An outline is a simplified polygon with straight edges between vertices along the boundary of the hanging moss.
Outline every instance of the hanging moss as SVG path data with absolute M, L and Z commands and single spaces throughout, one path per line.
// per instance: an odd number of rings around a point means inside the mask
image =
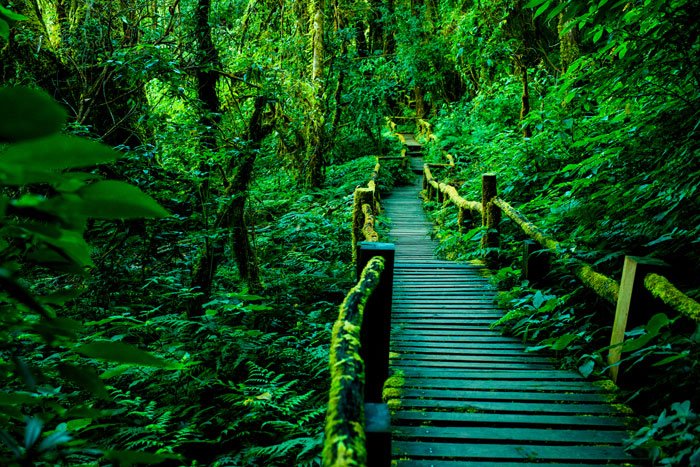
M 359 354 L 360 344 L 360 328 L 366 303 L 370 295 L 376 289 L 386 261 L 381 257 L 374 257 L 368 262 L 357 285 L 351 289 L 340 307 L 339 317 L 333 327 L 330 354 L 331 387 L 329 393 L 329 401 L 326 415 L 325 436 L 323 452 L 323 466 L 359 466 L 366 465 L 366 457 L 364 423 L 364 400 L 363 396 L 364 376 L 364 364 Z
M 700 321 L 700 304 L 680 291 L 669 281 L 664 277 L 653 273 L 647 275 L 644 279 L 644 285 L 653 295 L 661 300 L 668 306 L 683 315 L 696 321 Z

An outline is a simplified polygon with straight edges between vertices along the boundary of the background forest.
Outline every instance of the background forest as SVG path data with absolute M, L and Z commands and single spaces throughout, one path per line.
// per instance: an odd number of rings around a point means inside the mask
M 479 174 L 497 172 L 500 194 L 567 247 L 569 253 L 619 279 L 623 255 L 652 256 L 669 264 L 668 276 L 691 297 L 700 298 L 700 146 L 700 50 L 697 0 L 577 1 L 569 0 L 417 1 L 389 0 L 226 0 L 109 1 L 18 0 L 0 3 L 0 279 L 0 378 L 0 461 L 3 465 L 80 464 L 265 465 L 319 465 L 328 381 L 328 344 L 338 305 L 351 283 L 350 213 L 353 187 L 365 183 L 379 154 L 396 154 L 401 148 L 385 127 L 385 116 L 423 117 L 432 122 L 435 139 L 426 142 L 428 157 L 437 160 L 446 150 L 457 158 L 457 171 L 436 175 L 477 200 Z M 629 442 L 663 465 L 700 464 L 697 382 L 700 333 L 681 318 L 673 315 L 630 332 L 639 344 L 624 360 L 636 382 L 625 393 L 636 411 L 651 418 Z M 592 377 L 602 374 L 610 307 L 582 289 L 564 263 L 538 288 L 519 279 L 518 251 L 506 236 L 497 254 L 504 303 L 516 312 L 502 321 L 506 330 L 561 353 L 563 362 Z M 433 205 L 443 255 L 463 259 L 478 257 L 481 228 L 459 234 L 454 215 Z M 380 183 L 385 191 L 405 177 L 398 170 L 386 170 Z

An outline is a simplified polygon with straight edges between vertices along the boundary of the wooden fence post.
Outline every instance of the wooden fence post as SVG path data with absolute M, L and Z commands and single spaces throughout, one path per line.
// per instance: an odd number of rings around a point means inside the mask
M 385 260 L 385 266 L 376 289 L 369 298 L 365 307 L 360 340 L 360 354 L 365 364 L 365 429 L 368 466 L 389 466 L 391 462 L 391 444 L 390 417 L 388 407 L 382 400 L 383 386 L 389 375 L 389 342 L 391 326 L 391 317 L 395 248 L 394 244 L 375 242 L 359 242 L 357 269 L 358 279 L 367 262 L 376 256 L 382 256 Z
M 495 174 L 492 173 L 482 174 L 482 225 L 487 228 L 482 239 L 482 248 L 497 248 L 499 245 L 499 234 L 498 229 L 501 217 L 501 210 L 492 201 L 497 195 L 497 179 Z
M 622 344 L 624 340 L 624 336 L 628 323 L 632 326 L 637 326 L 644 323 L 650 316 L 651 311 L 657 302 L 644 286 L 644 278 L 648 273 L 656 271 L 666 263 L 650 258 L 643 258 L 626 256 L 624 262 L 610 345 L 615 347 L 610 349 L 608 357 L 608 365 L 619 364 L 610 368 L 610 376 L 613 381 L 618 382 L 620 370 L 619 363 L 622 353 Z

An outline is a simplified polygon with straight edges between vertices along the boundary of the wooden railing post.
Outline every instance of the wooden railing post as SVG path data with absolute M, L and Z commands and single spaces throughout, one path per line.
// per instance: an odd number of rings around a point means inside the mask
M 501 210 L 492 201 L 497 195 L 497 179 L 495 174 L 490 173 L 482 175 L 482 225 L 487 228 L 482 239 L 482 248 L 497 248 L 499 245 L 499 234 L 498 229 L 501 217 Z
M 385 267 L 378 286 L 366 305 L 362 327 L 361 354 L 365 362 L 366 383 L 365 388 L 365 401 L 370 402 L 382 402 L 383 384 L 388 377 L 389 359 L 389 344 L 393 283 L 393 272 L 395 248 L 393 244 L 376 242 L 360 242 L 358 251 L 357 268 L 358 276 L 372 257 L 381 256 L 385 258 Z
M 360 242 L 357 263 L 358 278 L 367 262 L 377 255 L 385 258 L 385 265 L 378 285 L 366 304 L 360 336 L 360 355 L 365 363 L 365 411 L 368 466 L 389 466 L 391 462 L 391 441 L 389 408 L 382 400 L 383 386 L 389 375 L 389 342 L 391 326 L 391 313 L 393 289 L 393 277 L 395 250 L 394 244 L 374 242 Z
M 620 371 L 619 362 L 621 358 L 625 332 L 628 326 L 637 326 L 644 323 L 650 316 L 652 308 L 658 303 L 644 285 L 644 278 L 648 273 L 658 271 L 665 263 L 651 258 L 644 258 L 625 256 L 613 327 L 608 358 L 608 365 L 615 365 L 610 368 L 611 380 L 617 382 Z

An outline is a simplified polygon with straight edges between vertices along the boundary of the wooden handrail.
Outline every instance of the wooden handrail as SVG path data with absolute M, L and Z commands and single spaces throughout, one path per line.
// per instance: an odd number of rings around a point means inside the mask
M 359 242 L 363 241 L 372 241 L 377 242 L 380 238 L 375 228 L 376 215 L 381 212 L 380 194 L 377 186 L 382 160 L 402 160 L 406 166 L 408 163 L 405 148 L 399 156 L 376 156 L 377 161 L 373 169 L 366 187 L 359 187 L 355 189 L 353 197 L 352 245 L 353 257 L 353 262 L 356 262 Z
M 450 185 L 437 181 L 432 175 L 430 168 L 431 164 L 424 164 L 424 188 L 426 183 L 446 196 L 451 202 L 453 204 L 459 208 L 477 212 L 481 214 L 483 209 L 481 203 L 473 201 L 469 201 L 459 196 L 457 189 Z
M 667 278 L 655 273 L 650 273 L 645 276 L 644 281 L 645 288 L 655 297 L 659 299 L 670 308 L 678 312 L 684 316 L 700 323 L 700 304 L 677 289 Z
M 528 220 L 525 216 L 504 200 L 495 195 L 495 188 L 486 189 L 487 182 L 495 187 L 495 176 L 486 173 L 482 178 L 483 192 L 481 207 L 482 219 L 482 226 L 488 226 L 490 235 L 495 228 L 496 240 L 486 241 L 482 237 L 482 248 L 497 245 L 498 221 L 491 218 L 502 213 L 515 222 L 527 236 L 533 239 L 548 251 L 568 260 L 573 266 L 573 271 L 583 284 L 595 292 L 599 296 L 616 306 L 610 353 L 608 360 L 611 367 L 611 376 L 616 382 L 618 375 L 618 366 L 621 355 L 621 348 L 627 323 L 627 318 L 634 303 L 640 304 L 638 280 L 634 278 L 637 264 L 656 263 L 649 260 L 641 261 L 626 257 L 621 283 L 594 270 L 591 265 L 574 258 L 562 247 L 560 243 Z M 641 282 L 648 293 L 662 301 L 668 308 L 696 322 L 700 322 L 700 304 L 680 291 L 668 279 L 657 273 L 645 273 Z M 448 200 L 459 208 L 459 224 L 461 230 L 466 206 L 474 207 L 480 203 L 465 200 L 459 196 L 456 188 L 433 179 L 428 163 L 424 167 L 424 186 L 429 200 L 435 197 L 439 201 Z
M 375 229 L 375 218 L 373 212 L 373 207 L 368 204 L 362 204 L 362 211 L 364 218 L 364 223 L 362 228 L 362 232 L 364 236 L 365 241 L 376 242 L 379 240 L 379 236 Z
M 522 214 L 505 201 L 498 197 L 493 200 L 494 204 L 499 207 L 504 214 L 515 222 L 525 234 L 553 253 L 558 253 L 567 259 L 572 257 L 568 254 L 562 252 L 560 243 L 551 237 L 547 235 L 540 229 L 532 223 Z M 602 298 L 613 304 L 617 303 L 619 291 L 619 284 L 613 279 L 595 271 L 590 265 L 581 261 L 574 260 L 574 273 L 583 283 L 594 291 Z
M 323 466 L 367 465 L 364 404 L 364 363 L 360 355 L 360 334 L 366 305 L 371 295 L 379 285 L 381 274 L 385 267 L 385 259 L 381 257 L 373 257 L 366 265 L 357 284 L 351 289 L 340 307 L 339 315 L 333 327 L 330 354 L 331 384 L 325 426 L 325 436 L 323 452 Z

